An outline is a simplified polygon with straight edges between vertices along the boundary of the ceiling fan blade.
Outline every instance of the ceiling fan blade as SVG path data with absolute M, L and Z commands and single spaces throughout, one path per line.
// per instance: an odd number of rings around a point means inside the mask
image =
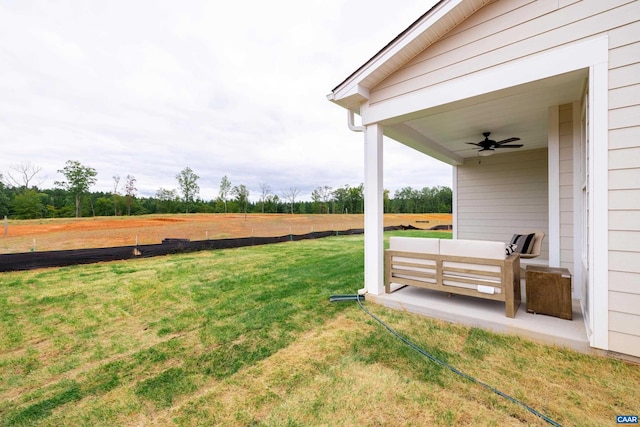
M 520 140 L 521 139 L 517 137 L 513 137 L 495 143 L 495 145 L 500 145 Z
M 468 142 L 465 143 L 468 144 L 469 144 L 477 146 L 482 147 L 482 145 L 478 143 Z
M 515 145 L 498 145 L 494 147 L 496 148 L 519 148 L 523 147 L 523 144 L 517 144 Z

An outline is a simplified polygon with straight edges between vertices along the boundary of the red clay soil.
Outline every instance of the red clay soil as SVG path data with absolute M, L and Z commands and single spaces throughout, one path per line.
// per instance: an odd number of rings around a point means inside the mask
M 364 219 L 362 215 L 298 215 L 276 214 L 185 214 L 178 215 L 156 215 L 121 217 L 104 217 L 69 219 L 55 219 L 20 221 L 9 221 L 5 232 L 4 228 L 0 228 L 0 253 L 28 252 L 32 250 L 43 251 L 71 249 L 122 246 L 159 243 L 166 238 L 179 238 L 198 240 L 258 236 L 279 236 L 291 234 L 305 234 L 313 231 L 340 230 L 363 228 Z M 410 225 L 420 228 L 428 228 L 440 224 L 451 224 L 451 214 L 386 214 L 384 218 L 385 226 Z

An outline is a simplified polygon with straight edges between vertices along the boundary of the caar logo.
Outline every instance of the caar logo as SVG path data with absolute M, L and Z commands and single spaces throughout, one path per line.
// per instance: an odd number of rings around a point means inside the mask
M 639 417 L 636 415 L 618 415 L 617 417 L 616 415 L 616 420 L 617 424 L 638 424 L 639 422 Z

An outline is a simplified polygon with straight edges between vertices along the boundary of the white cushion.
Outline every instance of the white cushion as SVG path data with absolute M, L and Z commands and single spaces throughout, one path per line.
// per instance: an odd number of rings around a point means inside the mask
M 451 255 L 469 257 L 473 257 L 504 260 L 506 257 L 506 246 L 504 242 L 488 241 L 470 240 L 454 239 L 456 240 L 444 239 L 440 241 L 440 254 L 445 255 Z
M 440 249 L 440 239 L 434 238 L 422 238 L 402 237 L 394 236 L 390 238 L 390 249 L 399 251 L 414 252 L 432 254 L 438 254 Z

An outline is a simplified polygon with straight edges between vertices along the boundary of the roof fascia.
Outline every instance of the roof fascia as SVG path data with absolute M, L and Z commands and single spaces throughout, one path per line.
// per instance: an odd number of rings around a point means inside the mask
M 400 55 L 404 56 L 403 64 L 425 49 L 428 45 L 420 45 L 417 41 L 420 35 L 427 31 L 437 22 L 461 4 L 470 0 L 441 0 L 382 49 L 335 88 L 326 97 L 331 101 L 352 110 L 368 99 L 370 88 L 362 83 L 376 73 L 382 73 L 386 76 L 392 73 L 396 69 L 383 70 L 384 65 L 389 63 L 392 59 Z

